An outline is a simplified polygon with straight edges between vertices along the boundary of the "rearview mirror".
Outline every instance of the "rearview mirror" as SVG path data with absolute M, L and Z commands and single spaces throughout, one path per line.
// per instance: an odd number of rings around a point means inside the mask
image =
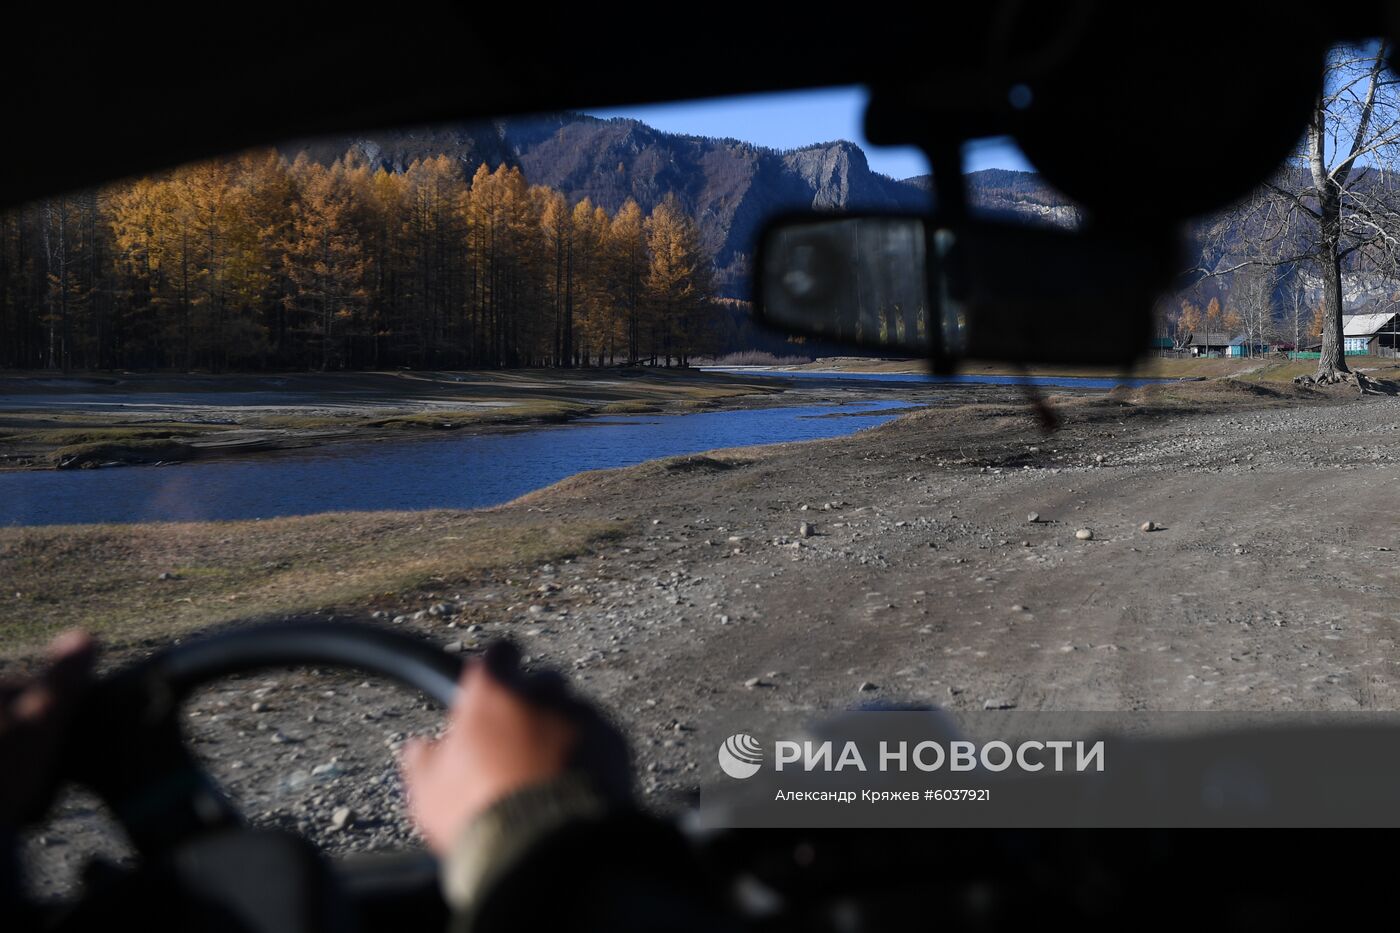
M 1086 365 L 1127 365 L 1148 349 L 1154 300 L 1172 279 L 1174 250 L 1159 243 L 1145 243 L 1128 238 L 969 220 L 951 226 L 923 216 L 869 215 L 834 217 L 818 215 L 784 220 L 770 226 L 761 237 L 756 269 L 756 314 L 761 321 L 783 330 L 894 353 L 927 357 L 945 365 L 964 358 L 992 361 Z

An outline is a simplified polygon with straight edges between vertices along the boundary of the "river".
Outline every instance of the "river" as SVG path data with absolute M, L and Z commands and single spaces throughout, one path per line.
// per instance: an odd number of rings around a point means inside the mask
M 653 459 L 727 447 L 819 439 L 843 435 L 890 420 L 909 401 L 869 400 L 837 405 L 815 405 L 668 415 L 602 416 L 565 425 L 503 433 L 451 434 L 394 441 L 337 444 L 268 457 L 196 462 L 178 465 L 87 470 L 0 473 L 0 525 L 35 525 L 248 519 L 335 511 L 473 508 L 499 504 L 582 471 L 625 466 Z
M 582 471 L 627 466 L 653 459 L 721 448 L 837 437 L 890 420 L 896 410 L 914 404 L 904 400 L 859 398 L 837 403 L 664 415 L 594 417 L 565 425 L 507 432 L 459 433 L 390 441 L 342 443 L 258 458 L 201 461 L 169 466 L 0 473 L 0 526 L 254 519 L 335 511 L 477 508 L 502 503 Z M 891 373 L 843 373 L 732 368 L 748 376 L 799 380 L 812 388 L 910 384 L 1014 386 L 1020 384 L 1094 390 L 1166 380 L 968 375 L 948 377 Z M 26 408 L 41 402 L 69 410 L 75 405 L 141 407 L 143 396 L 24 397 Z M 226 403 L 251 404 L 246 392 Z M 268 404 L 286 399 L 269 395 Z M 196 400 L 209 405 L 207 394 Z

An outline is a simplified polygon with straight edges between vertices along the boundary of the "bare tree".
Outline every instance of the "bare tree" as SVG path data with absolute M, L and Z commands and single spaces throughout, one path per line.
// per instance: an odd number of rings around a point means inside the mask
M 1232 284 L 1233 303 L 1239 312 L 1246 341 L 1246 355 L 1255 355 L 1255 348 L 1268 342 L 1274 336 L 1274 295 L 1277 279 L 1277 268 L 1272 266 L 1254 266 L 1240 271 L 1235 277 Z
M 1249 266 L 1288 266 L 1296 276 L 1306 269 L 1321 283 L 1319 300 L 1323 318 L 1322 344 L 1315 380 L 1332 382 L 1348 374 L 1342 342 L 1343 273 L 1369 273 L 1386 278 L 1400 270 L 1400 95 L 1396 77 L 1387 69 L 1388 44 L 1378 42 L 1335 49 L 1328 57 L 1325 81 L 1297 154 L 1253 195 L 1206 230 L 1205 266 L 1200 270 L 1209 275 L 1228 275 Z M 1230 249 L 1223 245 L 1227 229 L 1244 249 Z
M 1303 309 L 1303 296 L 1301 288 L 1295 287 L 1291 289 L 1292 301 L 1291 325 L 1292 333 L 1292 349 L 1295 355 L 1291 358 L 1296 359 L 1301 346 Z

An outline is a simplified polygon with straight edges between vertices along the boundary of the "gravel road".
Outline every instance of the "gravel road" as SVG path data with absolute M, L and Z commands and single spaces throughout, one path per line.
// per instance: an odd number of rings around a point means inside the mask
M 720 452 L 577 477 L 499 508 L 553 512 L 561 520 L 609 518 L 630 532 L 598 553 L 398 599 L 392 606 L 342 608 L 340 617 L 370 614 L 467 652 L 495 637 L 517 638 L 534 663 L 558 666 L 617 716 L 635 741 L 640 788 L 653 806 L 673 810 L 694 799 L 698 764 L 713 752 L 693 740 L 708 714 L 724 708 L 831 711 L 872 699 L 1029 710 L 1334 710 L 1399 708 L 1395 607 L 1400 563 L 1400 399 L 1336 399 L 1281 406 L 1248 396 L 1219 410 L 1166 412 L 1129 404 L 1116 394 L 1067 402 L 1061 431 L 1043 435 L 1024 406 L 1004 401 L 922 411 L 842 440 Z M 302 829 L 333 853 L 387 849 L 413 844 L 399 811 L 392 752 L 408 734 L 435 729 L 439 717 L 419 699 L 357 677 L 299 672 L 247 678 L 217 685 L 191 705 L 190 734 L 217 774 L 258 821 Z M 29 844 L 41 891 L 64 891 L 83 856 L 99 847 L 100 813 L 75 796 Z

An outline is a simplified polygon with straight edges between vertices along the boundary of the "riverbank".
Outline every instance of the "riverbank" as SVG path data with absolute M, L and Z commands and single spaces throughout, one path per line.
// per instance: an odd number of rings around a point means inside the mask
M 833 385 L 814 387 L 783 375 L 924 374 L 923 361 L 836 357 L 796 366 L 757 366 L 728 371 L 634 368 L 564 370 L 228 375 L 102 374 L 60 377 L 45 373 L 0 375 L 0 471 L 84 468 L 238 458 L 353 441 L 397 440 L 414 433 L 450 431 L 496 431 L 569 422 L 598 415 L 667 413 L 809 403 L 832 395 Z M 1279 386 L 1311 369 L 1310 364 L 1249 360 L 1152 360 L 1126 374 L 1113 371 L 1042 368 L 1026 371 L 998 364 L 969 363 L 963 377 L 1067 379 L 1205 379 L 1226 377 Z M 1371 374 L 1392 377 L 1400 373 L 1394 361 L 1369 361 Z
M 255 458 L 231 458 L 155 468 L 12 472 L 0 474 L 0 527 L 104 523 L 237 521 L 338 512 L 474 509 L 496 506 L 585 470 L 624 467 L 655 459 L 751 444 L 811 440 L 844 435 L 887 419 L 915 402 L 864 396 L 857 401 L 802 405 L 784 404 L 673 413 L 598 416 L 573 423 L 507 429 L 411 433 L 392 440 L 351 441 Z M 973 393 L 923 389 L 943 405 Z M 908 391 L 873 395 L 921 394 Z
M 499 507 L 471 511 L 353 512 L 246 521 L 0 528 L 0 571 L 8 591 L 0 602 L 0 657 L 25 655 L 56 629 L 76 624 L 95 630 L 116 645 L 132 647 L 235 620 L 323 610 L 348 615 L 409 613 L 436 581 L 453 588 L 478 575 L 502 572 L 527 573 L 530 563 L 572 557 L 628 535 L 674 524 L 667 516 L 697 505 L 687 498 L 713 485 L 715 498 L 702 511 L 744 516 L 791 498 L 817 475 L 830 486 L 830 501 L 852 500 L 849 489 L 867 486 L 867 463 L 892 460 L 936 464 L 933 473 L 957 476 L 968 470 L 1038 469 L 1056 475 L 1083 460 L 1073 449 L 1098 434 L 1131 436 L 1147 427 L 1287 406 L 1322 411 L 1350 396 L 1224 382 L 1163 384 L 1106 393 L 1049 396 L 1065 427 L 1042 440 L 1033 412 L 1010 393 L 904 416 L 883 427 L 830 441 L 745 448 L 653 461 L 632 468 L 582 473 Z M 739 549 L 723 524 L 705 547 L 742 550 L 749 533 L 741 533 Z
M 959 366 L 959 374 L 967 376 L 1022 376 L 1048 378 L 1105 378 L 1186 380 L 1232 378 L 1281 385 L 1291 382 L 1294 377 L 1314 373 L 1317 362 L 1308 360 L 1291 361 L 1274 358 L 1209 358 L 1203 359 L 1148 357 L 1127 370 L 1099 367 L 1076 368 L 1039 365 L 1025 368 L 995 362 L 967 361 Z M 779 374 L 786 372 L 814 372 L 920 374 L 928 372 L 926 362 L 918 359 L 888 359 L 865 357 L 830 357 L 817 359 L 805 364 L 737 367 L 732 371 Z M 1348 357 L 1348 363 L 1352 368 L 1380 378 L 1395 379 L 1400 376 L 1400 361 L 1376 357 Z
M 783 393 L 784 385 L 732 375 L 688 370 L 620 368 L 596 370 L 564 370 L 202 376 L 135 374 L 56 377 L 51 374 L 0 375 L 0 470 L 78 468 L 236 457 L 340 442 L 400 438 L 407 432 L 498 429 L 563 422 L 599 414 L 687 411 L 751 404 Z
M 993 361 L 965 361 L 957 368 L 960 375 L 1019 376 L 1058 378 L 1076 378 L 1183 379 L 1228 377 L 1265 364 L 1260 360 L 1204 359 L 1200 360 L 1155 358 L 1143 359 L 1129 369 L 1102 367 L 1078 367 L 1043 365 L 1024 367 Z M 927 362 L 921 359 L 843 356 L 818 358 L 806 363 L 736 366 L 729 371 L 779 374 L 785 372 L 876 373 L 885 374 L 924 374 L 929 372 Z
M 1030 408 L 1014 395 L 916 411 L 877 428 L 834 440 L 717 451 L 576 476 L 496 508 L 467 512 L 331 514 L 269 521 L 0 529 L 0 675 L 28 667 L 48 636 L 77 625 L 100 633 L 108 667 L 217 625 L 295 615 L 379 621 L 466 653 L 502 636 L 520 642 L 532 663 L 557 667 L 619 719 L 634 745 L 643 799 L 662 810 L 686 806 L 713 748 L 693 741 L 716 710 L 828 712 L 871 700 L 948 707 L 1077 710 L 1335 710 L 1400 708 L 1399 545 L 1382 517 L 1400 509 L 1400 399 L 1224 380 L 1050 396 L 1062 428 L 1047 436 Z M 214 687 L 191 701 L 189 726 L 206 761 L 256 823 L 300 830 L 333 853 L 410 845 L 392 755 L 407 735 L 435 730 L 439 713 L 378 681 L 303 672 L 271 672 Z M 25 850 L 53 891 L 104 838 L 90 803 L 66 799 L 43 841 Z M 330 819 L 344 805 L 361 815 L 347 828 Z

